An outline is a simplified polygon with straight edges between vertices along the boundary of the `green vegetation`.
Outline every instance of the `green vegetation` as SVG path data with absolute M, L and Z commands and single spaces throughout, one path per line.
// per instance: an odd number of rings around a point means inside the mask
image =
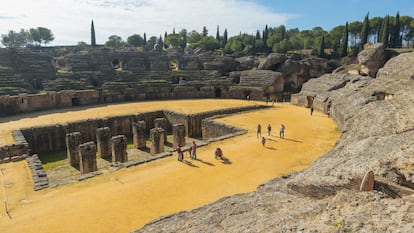
M 67 157 L 67 151 L 65 150 L 59 150 L 57 151 L 53 151 L 39 154 L 39 158 L 41 161 L 45 170 L 50 170 L 60 166 L 64 165 L 68 162 Z

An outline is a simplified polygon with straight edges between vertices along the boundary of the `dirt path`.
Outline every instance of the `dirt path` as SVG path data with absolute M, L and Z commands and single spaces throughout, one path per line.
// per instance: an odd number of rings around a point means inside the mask
M 320 155 L 332 148 L 339 136 L 333 120 L 316 111 L 311 118 L 307 109 L 285 104 L 277 104 L 276 108 L 247 113 L 221 119 L 220 121 L 247 129 L 248 133 L 240 136 L 211 144 L 198 150 L 198 160 L 190 160 L 186 152 L 185 157 L 186 163 L 177 162 L 176 156 L 98 176 L 92 179 L 38 192 L 32 191 L 31 175 L 25 162 L 0 165 L 5 177 L 9 209 L 12 220 L 4 212 L 4 205 L 0 204 L 0 232 L 129 232 L 140 227 L 147 222 L 159 216 L 183 210 L 193 209 L 214 201 L 225 196 L 252 191 L 260 184 L 272 178 L 294 171 L 306 168 Z M 268 139 L 264 148 L 259 141 L 256 137 L 256 127 L 259 122 L 262 126 L 262 134 Z M 222 148 L 228 163 L 214 159 L 213 152 L 216 147 Z M 285 139 L 278 139 L 278 129 L 281 122 L 286 126 Z M 201 105 L 199 100 L 186 102 L 182 110 Z M 266 127 L 269 122 L 274 127 L 271 136 L 267 136 Z M 2 194 L 0 194 L 0 200 L 4 200 Z M 248 102 L 240 101 L 242 105 Z

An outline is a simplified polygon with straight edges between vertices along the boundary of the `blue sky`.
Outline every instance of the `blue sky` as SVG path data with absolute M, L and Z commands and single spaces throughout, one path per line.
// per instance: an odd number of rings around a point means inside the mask
M 368 11 L 371 17 L 390 15 L 394 16 L 398 10 L 401 15 L 406 15 L 414 17 L 414 0 L 285 0 L 146 0 L 13 0 L 3 1 L 0 10 L 0 34 L 5 34 L 10 30 L 16 30 L 34 28 L 40 26 L 51 29 L 56 38 L 52 45 L 73 45 L 80 41 L 90 42 L 90 22 L 94 19 L 97 42 L 104 43 L 110 35 L 120 35 L 125 41 L 129 35 L 147 33 L 147 37 L 163 35 L 165 31 L 171 33 L 174 27 L 177 32 L 182 29 L 201 31 L 205 25 L 211 35 L 215 35 L 218 24 L 222 33 L 226 27 L 230 36 L 243 32 L 254 34 L 258 28 L 262 30 L 266 24 L 273 27 L 283 24 L 288 28 L 310 29 L 316 26 L 320 26 L 327 31 L 338 25 L 362 19 Z

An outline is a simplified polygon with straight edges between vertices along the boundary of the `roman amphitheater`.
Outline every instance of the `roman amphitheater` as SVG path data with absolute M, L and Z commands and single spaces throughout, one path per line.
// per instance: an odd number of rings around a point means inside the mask
M 414 228 L 413 201 L 414 71 L 411 65 L 414 60 L 413 52 L 396 53 L 384 50 L 381 44 L 368 45 L 358 56 L 359 66 L 337 68 L 333 73 L 326 60 L 290 55 L 272 54 L 265 58 L 246 57 L 237 59 L 209 54 L 171 52 L 167 53 L 120 51 L 97 49 L 87 52 L 71 51 L 63 55 L 53 50 L 33 51 L 0 51 L 2 75 L 1 82 L 0 164 L 3 207 L 0 216 L 0 232 L 157 232 L 379 232 L 410 231 Z M 197 159 L 191 159 L 187 150 L 194 140 L 197 145 Z M 183 162 L 178 162 L 175 148 L 179 143 L 185 151 Z M 223 148 L 224 159 L 214 159 L 214 149 Z M 279 137 L 279 127 L 282 123 L 286 127 L 284 139 Z M 262 125 L 261 136 L 257 135 L 257 124 Z M 266 128 L 270 123 L 272 130 L 269 134 Z M 267 140 L 262 146 L 261 137 Z M 316 110 L 311 115 L 310 106 Z

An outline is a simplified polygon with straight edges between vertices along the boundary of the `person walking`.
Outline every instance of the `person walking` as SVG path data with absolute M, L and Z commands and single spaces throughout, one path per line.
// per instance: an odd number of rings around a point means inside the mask
M 263 147 L 264 147 L 266 142 L 266 138 L 264 137 L 262 137 L 261 142 Z
M 271 134 L 271 130 L 272 128 L 270 124 L 268 124 L 267 128 L 268 132 L 268 136 L 272 135 Z
M 195 141 L 192 142 L 191 151 L 191 158 L 193 159 L 197 159 L 196 156 L 197 145 L 196 145 Z
M 219 158 L 222 159 L 223 159 L 223 153 L 221 149 L 222 148 L 217 147 L 219 148 L 216 148 L 215 155 L 215 159 Z
M 257 138 L 259 138 L 259 134 L 261 138 L 261 126 L 262 125 L 258 124 L 257 129 Z
M 183 152 L 180 146 L 177 146 L 177 149 L 176 149 L 178 157 L 178 161 L 183 161 L 183 156 L 184 158 Z
M 313 104 L 310 109 L 310 115 L 313 115 L 313 110 L 314 112 Z
M 279 134 L 280 138 L 282 138 L 283 140 L 284 136 L 285 127 L 282 123 L 280 126 Z

